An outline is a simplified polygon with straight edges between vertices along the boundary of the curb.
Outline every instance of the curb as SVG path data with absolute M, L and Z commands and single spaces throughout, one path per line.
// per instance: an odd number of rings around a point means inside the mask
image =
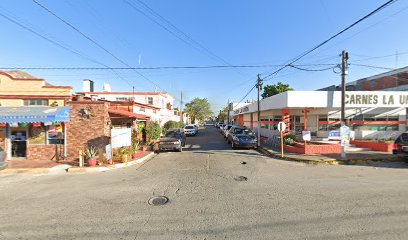
M 153 152 L 147 155 L 142 158 L 128 162 L 129 163 L 120 163 L 111 165 L 107 167 L 88 167 L 78 168 L 80 167 L 72 168 L 68 168 L 67 171 L 69 173 L 81 173 L 85 172 L 89 173 L 96 172 L 103 172 L 110 171 L 115 169 L 119 169 L 129 167 L 137 164 L 142 163 L 147 160 L 148 160 L 154 156 L 156 154 Z
M 75 167 L 68 167 L 65 169 L 65 173 L 84 173 L 103 172 L 132 166 L 136 164 L 142 163 L 147 160 L 149 160 L 152 156 L 153 158 L 154 153 L 152 152 L 142 158 L 128 162 L 129 163 L 120 163 L 112 165 L 108 167 L 81 167 L 83 168 Z M 0 171 L 0 174 L 9 174 L 30 173 L 38 173 L 36 174 L 43 173 L 57 173 L 52 170 L 52 168 L 19 168 L 9 169 L 5 169 Z
M 301 158 L 299 158 L 291 156 L 286 156 L 282 159 L 279 153 L 274 153 L 262 147 L 258 147 L 258 151 L 266 155 L 270 156 L 277 157 L 282 160 L 287 160 L 292 161 L 301 162 L 309 164 L 319 164 L 340 165 L 348 165 L 361 164 L 366 163 L 370 161 L 381 162 L 404 162 L 406 161 L 398 157 L 393 156 L 381 159 L 375 158 L 358 158 L 342 160 L 337 159 L 333 158 L 329 158 L 326 160 L 309 160 Z

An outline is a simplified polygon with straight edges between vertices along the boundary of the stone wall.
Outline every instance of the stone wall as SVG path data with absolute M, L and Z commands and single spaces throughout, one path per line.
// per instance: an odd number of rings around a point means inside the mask
M 79 101 L 75 101 L 71 102 L 67 102 L 67 106 L 71 107 L 71 120 L 67 125 L 67 148 L 68 160 L 74 160 L 78 159 L 78 153 L 80 149 L 84 149 L 90 146 L 96 146 L 94 147 L 105 149 L 105 145 L 110 144 L 110 120 L 108 111 L 109 103 L 103 102 Z
M 63 145 L 56 144 L 54 145 L 28 145 L 27 150 L 27 154 L 26 156 L 27 160 L 61 160 L 63 159 L 63 155 L 64 147 Z

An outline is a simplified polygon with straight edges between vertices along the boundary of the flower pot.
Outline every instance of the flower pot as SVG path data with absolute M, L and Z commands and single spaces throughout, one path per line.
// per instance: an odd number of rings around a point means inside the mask
M 97 160 L 94 158 L 90 158 L 92 159 L 88 159 L 88 166 L 93 167 L 95 167 L 97 164 Z
M 128 161 L 128 155 L 127 154 L 123 154 L 121 157 L 122 164 L 123 163 L 127 163 Z
M 136 159 L 138 154 L 137 153 L 133 153 L 132 155 L 132 159 Z

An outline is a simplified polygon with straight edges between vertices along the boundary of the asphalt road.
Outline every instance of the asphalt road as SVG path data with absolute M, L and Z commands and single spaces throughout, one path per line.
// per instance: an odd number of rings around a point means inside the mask
M 186 147 L 182 153 L 175 152 L 161 153 L 138 169 L 132 167 L 101 173 L 45 175 L 0 175 L 0 239 L 202 239 L 408 239 L 408 167 L 401 166 L 394 167 L 307 165 L 264 157 L 254 150 L 232 150 L 213 127 L 201 130 L 197 136 L 188 138 Z M 167 195 L 171 202 L 162 206 L 152 206 L 147 203 L 151 196 Z M 237 176 L 247 176 L 247 181 L 234 181 Z M 248 164 L 242 165 L 242 160 Z

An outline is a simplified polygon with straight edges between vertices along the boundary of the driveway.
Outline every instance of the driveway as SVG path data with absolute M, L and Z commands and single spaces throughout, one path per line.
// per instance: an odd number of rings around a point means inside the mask
M 391 168 L 383 167 L 312 165 L 283 161 L 264 156 L 253 150 L 232 150 L 214 127 L 201 128 L 197 136 L 187 138 L 187 144 L 182 153 L 172 152 L 161 153 L 138 169 L 133 167 L 100 173 L 50 175 L 0 175 L 0 239 L 283 239 L 408 239 L 408 168 L 400 167 Z M 148 204 L 149 197 L 165 195 L 170 199 L 165 206 L 153 206 Z

